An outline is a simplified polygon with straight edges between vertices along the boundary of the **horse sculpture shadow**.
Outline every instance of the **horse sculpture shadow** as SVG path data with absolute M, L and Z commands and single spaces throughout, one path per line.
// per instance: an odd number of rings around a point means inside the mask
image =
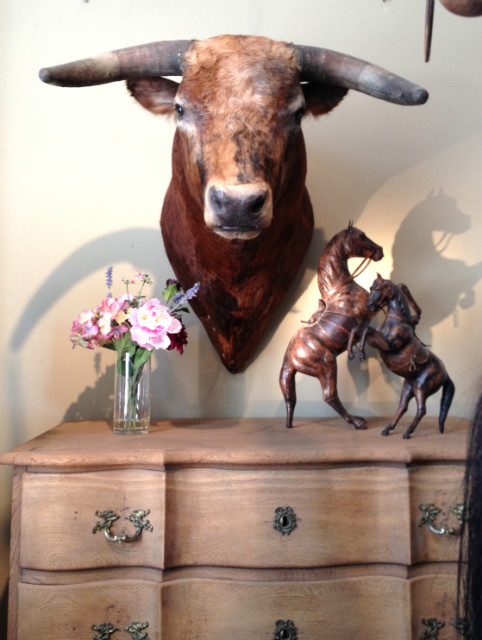
M 436 194 L 431 193 L 407 215 L 396 234 L 392 249 L 393 267 L 390 279 L 395 282 L 409 282 L 410 273 L 423 273 L 424 278 L 418 278 L 410 286 L 416 298 L 424 301 L 424 325 L 430 328 L 452 315 L 455 323 L 457 308 L 467 309 L 475 304 L 474 286 L 482 277 L 482 261 L 470 266 L 460 260 L 449 258 L 443 255 L 454 235 L 460 235 L 469 231 L 471 224 L 470 217 L 459 209 L 454 199 L 440 191 Z M 436 243 L 432 235 L 437 232 L 442 234 Z M 431 335 L 424 335 L 424 341 L 431 343 Z M 443 295 L 439 294 L 443 285 Z
M 442 394 L 439 418 L 439 429 L 443 434 L 445 421 L 455 392 L 455 386 L 448 374 L 442 361 L 421 342 L 416 335 L 414 329 L 420 318 L 421 310 L 405 284 L 395 285 L 392 281 L 384 279 L 379 275 L 371 286 L 367 304 L 368 310 L 372 313 L 376 313 L 381 309 L 386 309 L 385 319 L 379 328 L 367 327 L 360 343 L 360 355 L 363 360 L 365 339 L 372 347 L 378 348 L 382 360 L 388 369 L 404 379 L 398 410 L 388 426 L 383 430 L 382 435 L 388 435 L 395 427 L 407 410 L 410 401 L 414 396 L 417 404 L 417 412 L 403 437 L 408 440 L 426 412 L 426 399 L 442 388 Z M 415 312 L 415 316 L 411 315 L 410 306 Z
M 351 274 L 348 268 L 348 258 L 355 257 L 378 261 L 383 257 L 383 249 L 366 236 L 363 232 L 350 224 L 348 228 L 335 235 L 326 246 L 319 261 L 318 272 L 318 285 L 321 296 L 319 306 L 308 322 L 293 337 L 287 347 L 280 372 L 280 385 L 285 401 L 287 418 L 286 426 L 291 429 L 296 401 L 295 374 L 299 372 L 317 378 L 321 384 L 324 401 L 348 422 L 352 424 L 358 429 L 367 429 L 365 418 L 349 414 L 339 399 L 337 389 L 337 356 L 347 350 L 350 358 L 353 344 L 360 338 L 367 323 L 374 314 L 370 312 L 367 306 L 368 292 L 353 280 L 357 273 Z

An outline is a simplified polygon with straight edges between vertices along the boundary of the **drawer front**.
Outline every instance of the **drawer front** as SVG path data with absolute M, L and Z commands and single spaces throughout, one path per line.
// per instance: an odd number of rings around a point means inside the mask
M 431 562 L 456 562 L 459 556 L 460 532 L 461 522 L 450 509 L 463 503 L 463 487 L 464 465 L 428 465 L 410 470 L 411 504 L 411 546 L 412 564 Z M 435 512 L 431 506 L 435 507 Z M 424 510 L 420 509 L 423 505 Z
M 111 566 L 145 566 L 163 568 L 164 528 L 164 474 L 160 472 L 137 470 L 124 470 L 70 474 L 54 474 L 24 473 L 22 487 L 20 565 L 24 568 L 50 570 L 71 570 Z M 93 532 L 95 525 L 107 522 L 95 512 L 111 511 L 120 517 L 109 527 Z M 139 520 L 140 526 L 125 519 L 138 509 L 149 510 L 149 514 Z M 131 538 L 139 534 L 134 541 L 121 543 L 107 540 L 105 530 L 111 536 Z
M 411 580 L 412 620 L 413 639 L 426 638 L 438 638 L 445 640 L 462 640 L 462 635 L 457 630 L 453 623 L 457 619 L 456 612 L 456 603 L 457 585 L 456 566 L 454 566 L 452 574 L 425 575 Z M 426 569 L 430 572 L 430 566 Z
M 166 479 L 166 567 L 201 565 L 242 567 L 308 567 L 374 563 L 409 564 L 409 507 L 407 474 L 405 469 L 370 466 L 316 470 L 242 471 L 199 469 L 179 470 L 168 473 Z M 276 509 L 290 507 L 294 515 L 281 516 L 281 529 L 275 529 Z M 290 533 L 283 528 L 291 520 L 295 522 L 296 527 Z
M 142 630 L 152 640 L 160 640 L 159 585 L 142 580 L 123 580 L 121 581 L 107 581 L 76 585 L 42 586 L 27 584 L 20 584 L 18 590 L 18 629 L 17 640 L 50 640 L 54 639 L 87 640 L 96 637 L 104 637 L 92 627 L 110 624 L 116 631 L 111 637 L 128 640 L 135 636 L 129 634 L 125 627 L 135 622 L 149 625 Z
M 238 640 L 297 638 L 301 640 L 369 640 L 405 639 L 410 637 L 410 615 L 408 586 L 405 580 L 397 578 L 368 577 L 311 582 L 272 582 L 256 583 L 201 580 L 164 584 L 162 588 L 162 637 L 171 640 L 185 640 L 192 637 L 198 640 L 224 640 L 231 638 Z

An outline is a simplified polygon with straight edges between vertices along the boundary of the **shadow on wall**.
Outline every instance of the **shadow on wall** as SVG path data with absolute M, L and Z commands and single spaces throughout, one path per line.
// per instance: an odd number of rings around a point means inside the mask
M 33 327 L 31 321 L 32 316 L 41 319 L 64 294 L 87 276 L 96 271 L 116 263 L 126 261 L 132 263 L 137 270 L 141 264 L 145 271 L 153 274 L 160 273 L 160 258 L 162 251 L 162 242 L 160 230 L 134 228 L 105 235 L 88 243 L 78 249 L 58 266 L 33 296 L 24 310 L 10 341 L 10 346 L 13 352 L 20 350 L 28 339 Z
M 471 218 L 457 207 L 456 200 L 440 191 L 436 193 L 432 192 L 407 215 L 396 234 L 392 250 L 393 264 L 391 279 L 397 283 L 403 282 L 408 286 L 422 310 L 422 314 L 418 332 L 424 342 L 431 344 L 431 329 L 451 315 L 456 326 L 459 309 L 468 309 L 475 304 L 474 286 L 482 277 L 482 261 L 470 266 L 460 260 L 443 256 L 453 236 L 467 233 L 471 227 Z M 419 273 L 421 277 L 413 279 L 413 273 Z M 408 277 L 408 269 L 412 275 Z
M 11 351 L 16 352 L 23 348 L 29 337 L 32 330 L 31 317 L 42 318 L 65 293 L 90 274 L 98 270 L 119 262 L 130 262 L 137 269 L 142 264 L 142 269 L 149 273 L 156 274 L 161 272 L 161 257 L 163 253 L 160 229 L 134 228 L 107 234 L 86 244 L 78 249 L 58 266 L 34 294 L 23 311 L 10 341 Z M 100 375 L 100 354 L 96 353 L 93 360 L 99 377 L 94 387 L 87 387 L 75 404 L 68 408 L 64 419 L 87 419 L 92 418 L 101 419 L 107 416 L 112 417 L 114 365 L 107 367 L 104 373 Z M 161 288 L 164 283 L 156 283 Z M 14 387 L 10 393 L 16 393 Z
M 474 286 L 482 277 L 482 262 L 470 266 L 461 260 L 443 256 L 453 236 L 467 233 L 471 227 L 471 218 L 459 209 L 455 200 L 447 195 L 441 190 L 437 193 L 432 192 L 421 202 L 412 209 L 402 222 L 395 236 L 392 248 L 393 267 L 390 279 L 397 284 L 402 283 L 407 285 L 422 310 L 421 320 L 417 328 L 417 335 L 427 346 L 432 344 L 432 330 L 439 323 L 452 316 L 456 327 L 459 310 L 467 310 L 475 304 Z M 401 388 L 402 379 L 382 365 L 377 352 L 368 346 L 366 358 L 375 358 L 380 363 L 385 381 L 399 394 Z M 369 368 L 366 364 L 352 375 L 358 394 L 362 393 L 369 387 Z M 378 324 L 377 319 L 373 319 L 372 325 Z M 446 362 L 447 367 L 450 372 L 450 363 Z
M 32 330 L 31 317 L 42 318 L 64 294 L 87 276 L 112 264 L 125 261 L 153 275 L 155 285 L 160 289 L 152 294 L 159 296 L 164 283 L 157 276 L 162 270 L 161 258 L 164 254 L 160 230 L 134 228 L 107 234 L 80 247 L 57 267 L 34 294 L 23 311 L 10 341 L 12 352 L 20 351 L 28 340 Z M 111 419 L 112 414 L 115 365 L 102 366 L 105 360 L 101 354 L 105 349 L 93 354 L 93 363 L 97 376 L 95 384 L 86 388 L 65 412 L 64 420 L 100 419 Z M 254 354 L 253 360 L 258 357 L 269 342 L 276 328 L 295 303 L 295 298 L 308 287 L 317 269 L 318 261 L 326 242 L 323 231 L 317 228 L 303 265 L 273 317 Z M 169 387 L 174 392 L 177 382 L 172 367 L 169 368 L 169 381 L 166 382 L 164 367 L 168 367 L 164 353 L 153 355 L 156 363 L 151 378 L 152 389 L 163 389 L 163 397 L 169 397 Z M 152 393 L 152 417 L 157 418 L 166 417 L 161 397 Z M 208 395 L 210 381 L 204 378 L 201 382 L 200 393 L 204 396 Z M 224 367 L 215 355 L 215 362 L 222 371 Z M 185 411 L 196 411 L 196 407 L 188 407 L 184 404 Z M 229 411 L 242 410 L 233 406 Z

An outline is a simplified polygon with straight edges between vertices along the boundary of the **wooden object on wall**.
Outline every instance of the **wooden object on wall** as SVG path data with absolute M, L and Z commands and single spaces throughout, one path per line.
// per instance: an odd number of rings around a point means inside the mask
M 444 626 L 444 640 L 458 640 L 453 626 L 459 536 L 443 534 L 443 530 L 457 530 L 461 522 L 449 510 L 459 501 L 466 449 L 467 420 L 449 419 L 444 437 L 435 432 L 432 418 L 420 425 L 420 437 L 405 442 L 398 434 L 387 440 L 379 435 L 384 419 L 375 419 L 366 432 L 354 431 L 341 419 L 297 422 L 288 432 L 274 419 L 175 420 L 156 423 L 148 437 L 130 436 L 114 437 L 106 422 L 67 422 L 2 456 L 0 463 L 15 465 L 8 640 L 50 640 L 55 637 L 77 640 L 93 637 L 93 627 L 119 629 L 112 637 L 128 637 L 125 628 L 140 621 L 149 640 L 182 640 L 195 636 L 200 640 L 271 638 L 320 638 L 320 629 L 332 640 L 344 640 L 351 637 L 387 640 L 387 629 L 393 638 L 421 638 L 426 620 L 435 619 Z M 109 542 L 98 514 L 110 509 L 119 516 L 110 533 L 131 538 L 136 527 L 126 518 L 139 507 L 150 512 L 142 518 L 150 523 L 132 543 Z

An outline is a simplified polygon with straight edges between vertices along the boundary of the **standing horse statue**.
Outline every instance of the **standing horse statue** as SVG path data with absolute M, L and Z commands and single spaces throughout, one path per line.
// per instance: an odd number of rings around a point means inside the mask
M 367 306 L 368 292 L 353 280 L 369 260 L 379 261 L 383 256 L 383 249 L 366 236 L 362 231 L 350 224 L 348 228 L 335 235 L 325 247 L 318 265 L 318 284 L 321 296 L 318 308 L 304 327 L 300 329 L 290 341 L 285 354 L 280 374 L 280 386 L 285 400 L 287 415 L 286 426 L 291 429 L 296 401 L 295 376 L 297 372 L 318 378 L 322 388 L 324 401 L 328 404 L 349 423 L 353 424 L 357 429 L 366 429 L 366 419 L 348 413 L 339 399 L 337 389 L 337 356 L 345 350 L 353 357 L 351 352 L 353 344 L 362 334 L 368 321 L 372 316 Z M 348 268 L 348 259 L 352 257 L 360 257 L 365 259 L 352 275 Z
M 387 308 L 385 319 L 379 328 L 368 327 L 362 337 L 360 344 L 360 353 L 363 358 L 365 340 L 372 346 L 378 349 L 382 360 L 389 370 L 404 378 L 398 410 L 388 426 L 382 431 L 382 435 L 388 435 L 395 427 L 402 416 L 407 410 L 410 400 L 415 397 L 417 405 L 416 415 L 402 438 L 408 439 L 426 413 L 426 399 L 442 388 L 442 394 L 439 417 L 439 429 L 443 434 L 445 421 L 455 392 L 455 386 L 448 374 L 442 361 L 429 350 L 416 336 L 414 329 L 420 318 L 421 311 L 407 287 L 403 284 L 395 285 L 392 281 L 384 279 L 378 274 L 370 289 L 367 305 L 370 312 L 376 312 L 381 309 Z M 415 316 L 411 314 L 410 307 L 415 311 Z

